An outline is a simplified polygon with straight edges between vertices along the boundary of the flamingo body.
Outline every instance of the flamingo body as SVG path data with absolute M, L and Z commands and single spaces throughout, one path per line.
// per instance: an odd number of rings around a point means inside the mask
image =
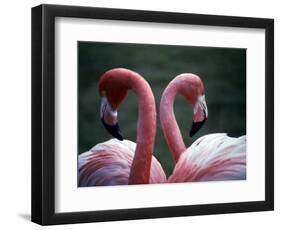
M 173 174 L 169 177 L 168 182 L 172 183 L 179 182 L 211 181 L 232 180 L 242 180 L 246 179 L 246 136 L 242 136 L 238 138 L 233 138 L 221 133 L 216 134 L 211 134 L 203 136 L 198 139 L 187 149 L 182 153 L 174 169 Z
M 116 139 L 111 139 L 111 140 L 95 145 L 92 149 L 84 153 L 79 156 L 79 186 L 83 187 L 88 186 L 120 185 L 127 185 L 129 180 L 130 172 L 131 167 L 135 153 L 136 145 L 134 142 L 127 140 L 120 141 Z M 155 157 L 152 157 L 151 168 L 150 174 L 149 183 L 153 184 L 166 182 L 166 176 L 160 164 Z

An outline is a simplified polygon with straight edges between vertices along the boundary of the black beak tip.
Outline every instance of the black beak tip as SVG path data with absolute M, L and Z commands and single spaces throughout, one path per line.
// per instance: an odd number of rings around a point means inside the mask
M 202 120 L 204 121 L 198 122 L 193 122 L 192 125 L 189 135 L 191 136 L 189 137 L 192 137 L 200 130 L 204 123 L 205 123 L 206 119 Z
M 106 130 L 114 137 L 121 141 L 123 141 L 124 140 L 122 135 L 120 131 L 120 129 L 118 123 L 114 125 L 109 125 L 106 123 L 105 122 L 103 118 L 102 117 L 102 122 Z
M 123 137 L 119 132 L 118 135 L 114 136 L 116 138 L 121 141 L 125 140 L 124 139 Z

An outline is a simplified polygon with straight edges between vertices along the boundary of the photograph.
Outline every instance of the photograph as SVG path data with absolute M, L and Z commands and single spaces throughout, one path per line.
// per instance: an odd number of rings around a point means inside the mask
M 158 44 L 114 43 L 107 42 L 77 41 L 77 67 L 78 99 L 77 110 L 78 116 L 77 187 L 150 184 L 201 182 L 247 180 L 246 95 L 246 60 L 247 50 L 243 48 L 187 46 Z
M 124 7 L 116 8 L 44 4 L 32 7 L 31 14 L 31 132 L 31 221 L 41 225 L 70 224 L 96 222 L 178 217 L 223 214 L 268 211 L 274 211 L 274 18 L 264 14 L 237 14 L 234 10 L 228 14 L 210 14 L 195 10 L 179 12 L 151 8 L 152 1 L 146 9 Z

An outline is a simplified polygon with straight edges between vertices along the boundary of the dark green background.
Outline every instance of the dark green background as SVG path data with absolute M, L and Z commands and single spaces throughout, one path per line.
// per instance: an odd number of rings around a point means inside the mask
M 99 112 L 100 103 L 97 85 L 99 78 L 105 71 L 117 67 L 124 67 L 135 71 L 142 75 L 149 83 L 154 93 L 158 109 L 162 92 L 169 82 L 177 75 L 183 73 L 194 73 L 200 76 L 205 83 L 206 97 L 209 113 L 208 119 L 201 130 L 192 139 L 188 135 L 191 126 L 193 113 L 191 108 L 181 96 L 176 97 L 174 108 L 178 123 L 187 146 L 199 137 L 205 134 L 224 132 L 234 137 L 246 134 L 246 49 L 198 47 L 158 45 L 87 42 L 78 42 L 78 85 L 79 89 L 78 98 L 78 154 L 88 150 L 96 144 L 112 138 L 101 125 Z M 136 138 L 137 116 L 137 101 L 135 95 L 131 91 L 120 107 L 119 111 L 119 122 L 124 138 L 135 142 Z M 161 163 L 168 176 L 172 173 L 173 162 L 163 136 L 158 115 L 157 128 L 157 135 L 154 155 Z

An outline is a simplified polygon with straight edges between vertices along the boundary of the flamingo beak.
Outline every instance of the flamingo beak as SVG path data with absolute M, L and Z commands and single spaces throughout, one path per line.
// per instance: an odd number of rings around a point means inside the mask
M 194 110 L 194 114 L 192 126 L 189 134 L 191 137 L 195 135 L 201 128 L 205 122 L 208 116 L 208 111 L 206 102 L 205 97 L 205 95 L 201 95 L 203 96 L 199 96 L 196 103 L 195 102 Z
M 101 99 L 100 115 L 102 123 L 107 131 L 114 137 L 121 141 L 123 140 L 118 123 L 117 111 L 114 111 L 110 105 L 106 97 L 107 96 L 102 96 Z

